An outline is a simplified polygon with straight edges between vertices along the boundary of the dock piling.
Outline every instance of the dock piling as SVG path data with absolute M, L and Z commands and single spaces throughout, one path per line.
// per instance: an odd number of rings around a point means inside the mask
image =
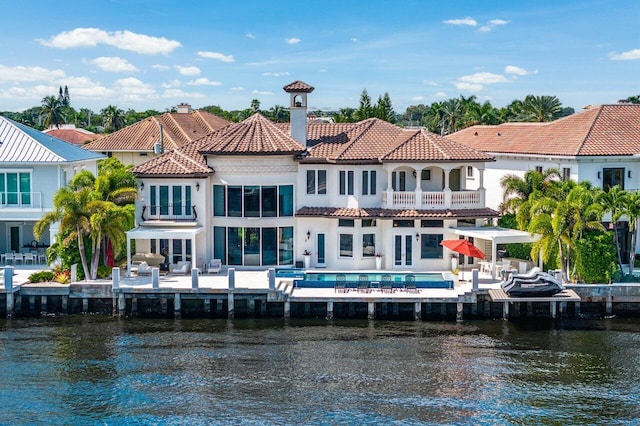
M 422 306 L 421 302 L 415 302 L 414 305 L 414 320 L 419 321 L 422 319 L 421 316 L 421 306 Z
M 271 291 L 275 291 L 275 268 L 269 268 L 268 271 L 268 276 L 269 290 Z
M 504 301 L 503 304 L 503 318 L 504 320 L 508 320 L 509 318 L 509 303 L 508 301 Z
M 118 312 L 120 316 L 125 316 L 126 312 L 126 299 L 124 293 L 120 293 L 118 296 Z
M 206 298 L 203 300 L 204 304 L 204 312 L 207 314 L 209 314 L 211 309 L 211 300 L 210 298 Z
M 230 290 L 235 289 L 235 268 L 229 268 L 228 271 L 228 287 Z
M 84 314 L 88 313 L 89 307 L 89 299 L 85 297 L 86 298 L 82 298 L 82 313 Z
M 334 308 L 333 301 L 328 301 L 327 304 L 327 318 L 328 320 L 332 320 L 334 316 L 334 312 L 333 310 Z
M 152 281 L 152 288 L 155 289 L 159 289 L 159 268 L 155 267 L 153 268 L 152 269 L 152 275 L 151 273 Z
M 368 308 L 367 313 L 367 318 L 370 320 L 374 320 L 375 318 L 375 302 L 368 302 L 367 304 Z
M 191 273 L 191 277 L 192 289 L 197 290 L 199 286 L 199 270 L 196 268 L 192 268 Z
M 6 313 L 7 318 L 12 318 L 14 311 L 14 304 L 13 281 L 13 272 L 14 268 L 11 266 L 7 266 L 4 271 L 4 285 L 6 296 Z
M 551 301 L 550 304 L 550 311 L 551 317 L 552 319 L 556 319 L 557 315 L 557 302 L 553 301 Z
M 290 303 L 289 301 L 285 301 L 284 304 L 284 317 L 285 319 L 289 319 L 290 318 L 291 308 Z
M 234 319 L 235 315 L 234 302 L 234 295 L 232 291 L 228 295 L 228 319 Z
M 464 303 L 460 302 L 458 302 L 456 306 L 456 321 L 461 322 L 459 321 L 463 321 Z
M 181 294 L 179 293 L 175 293 L 174 296 L 174 317 L 177 319 L 181 318 Z M 196 277 L 197 275 L 197 269 L 195 269 L 196 273 Z M 196 279 L 196 286 L 197 284 L 197 277 Z

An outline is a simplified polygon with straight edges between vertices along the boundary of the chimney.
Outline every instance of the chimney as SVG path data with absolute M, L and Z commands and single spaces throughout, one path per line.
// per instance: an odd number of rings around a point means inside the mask
M 284 91 L 290 94 L 290 104 L 289 108 L 290 112 L 290 136 L 303 145 L 307 147 L 307 94 L 312 92 L 315 88 L 301 81 L 297 80 L 283 87 Z
M 188 114 L 192 112 L 192 109 L 190 104 L 184 103 L 180 103 L 177 107 L 177 113 L 182 114 Z

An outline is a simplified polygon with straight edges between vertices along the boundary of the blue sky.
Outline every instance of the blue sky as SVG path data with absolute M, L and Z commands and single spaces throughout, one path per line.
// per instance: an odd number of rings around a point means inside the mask
M 640 92 L 640 2 L 635 0 L 523 1 L 332 1 L 315 2 L 271 1 L 137 1 L 133 0 L 89 1 L 0 0 L 2 37 L 0 48 L 0 110 L 18 111 L 39 104 L 44 96 L 57 93 L 58 86 L 68 85 L 73 107 L 98 110 L 110 104 L 123 108 L 164 110 L 184 101 L 194 106 L 219 105 L 226 110 L 248 108 L 253 97 L 260 100 L 264 110 L 276 104 L 286 105 L 289 101 L 281 86 L 300 79 L 317 88 L 308 98 L 311 109 L 334 109 L 356 105 L 364 87 L 374 99 L 388 91 L 397 112 L 413 104 L 426 104 L 452 97 L 476 95 L 480 101 L 489 100 L 498 108 L 529 94 L 558 96 L 564 105 L 578 109 L 589 104 L 612 103 Z

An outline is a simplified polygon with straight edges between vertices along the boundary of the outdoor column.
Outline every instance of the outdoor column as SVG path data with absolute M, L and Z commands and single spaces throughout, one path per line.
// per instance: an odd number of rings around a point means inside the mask
M 194 268 L 191 269 L 191 273 L 192 289 L 197 290 L 199 285 L 199 278 L 198 273 L 199 273 L 198 269 L 194 267 Z
M 127 276 L 130 277 L 131 275 L 131 245 L 130 243 L 131 239 L 128 233 L 127 234 Z
M 444 186 L 443 190 L 444 198 L 444 207 L 451 207 L 452 203 L 451 196 L 451 191 L 450 187 L 449 176 L 450 170 L 444 169 L 443 168 L 444 176 Z
M 155 267 L 153 267 L 152 270 L 152 288 L 155 289 L 159 289 L 159 268 Z
M 473 269 L 472 272 L 472 291 L 477 292 L 479 289 L 479 273 L 478 269 Z
M 421 183 L 421 170 L 415 170 L 414 168 L 416 186 L 414 191 L 415 195 L 414 193 L 415 198 L 414 203 L 416 209 L 421 209 L 422 207 L 422 190 L 420 185 Z
M 492 256 L 491 273 L 492 279 L 496 280 L 496 271 L 497 251 L 497 245 L 494 237 L 491 241 L 492 247 Z
M 269 268 L 268 271 L 268 277 L 269 289 L 270 291 L 274 291 L 275 289 L 275 268 Z
M 393 206 L 393 193 L 392 172 L 388 168 L 384 168 L 387 178 L 387 186 L 385 190 L 386 196 L 387 198 L 385 207 L 390 208 Z
M 479 185 L 478 192 L 479 190 L 480 201 L 479 205 L 483 208 L 486 204 L 486 190 L 484 187 L 484 169 L 478 169 L 479 171 Z
M 120 284 L 120 269 L 115 267 L 113 268 L 112 269 L 112 289 L 118 289 Z

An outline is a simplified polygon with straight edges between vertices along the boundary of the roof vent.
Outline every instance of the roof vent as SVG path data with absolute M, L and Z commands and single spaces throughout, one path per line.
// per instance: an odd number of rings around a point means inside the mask
M 474 136 L 478 136 L 478 132 L 476 131 L 474 134 Z
M 499 132 L 498 131 L 497 136 L 501 136 L 501 133 Z

